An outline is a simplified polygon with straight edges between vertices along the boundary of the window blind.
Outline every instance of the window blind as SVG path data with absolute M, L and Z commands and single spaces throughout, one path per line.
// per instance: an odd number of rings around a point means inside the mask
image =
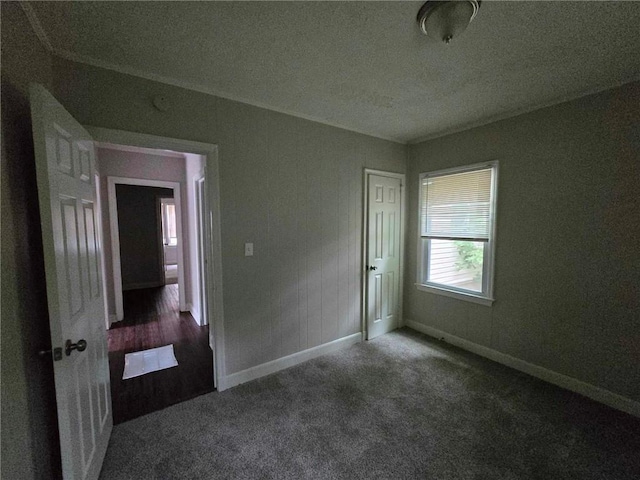
M 491 205 L 492 168 L 488 167 L 478 170 L 423 178 L 421 189 L 421 236 L 435 238 L 454 239 L 480 241 L 488 241 L 491 227 L 490 215 Z

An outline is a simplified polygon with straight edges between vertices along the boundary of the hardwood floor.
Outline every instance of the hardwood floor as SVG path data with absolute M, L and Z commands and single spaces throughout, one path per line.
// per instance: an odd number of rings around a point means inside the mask
M 213 383 L 213 363 L 212 352 L 209 346 L 209 327 L 198 327 L 190 313 L 179 313 L 178 284 L 161 287 L 127 291 L 123 292 L 125 317 L 123 321 L 114 323 L 108 333 L 110 373 L 114 423 L 117 424 L 214 390 Z M 122 381 L 125 354 L 161 346 L 173 344 L 178 366 Z

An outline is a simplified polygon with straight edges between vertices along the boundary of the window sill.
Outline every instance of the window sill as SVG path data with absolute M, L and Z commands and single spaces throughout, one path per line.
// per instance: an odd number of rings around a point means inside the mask
M 487 306 L 491 306 L 495 300 L 490 298 L 475 295 L 446 289 L 433 286 L 416 283 L 415 285 L 418 290 L 440 295 Z

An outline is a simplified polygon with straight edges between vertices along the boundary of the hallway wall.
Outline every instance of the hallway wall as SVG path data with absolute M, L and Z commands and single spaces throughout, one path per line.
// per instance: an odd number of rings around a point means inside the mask
M 122 282 L 123 290 L 146 288 L 163 285 L 165 280 L 162 237 L 160 232 L 162 228 L 159 209 L 159 198 L 172 198 L 173 189 L 131 185 L 118 185 L 116 187 L 121 264 Z
M 97 151 L 97 163 L 101 181 L 100 191 L 101 197 L 103 232 L 105 259 L 105 271 L 107 290 L 107 304 L 110 315 L 115 315 L 115 304 L 113 278 L 113 267 L 108 197 L 107 177 L 111 176 L 153 180 L 168 181 L 180 183 L 181 191 L 183 236 L 185 267 L 185 286 L 186 297 L 189 298 L 191 288 L 189 278 L 189 249 L 190 236 L 187 218 L 189 214 L 186 187 L 186 167 L 184 157 L 154 155 L 147 153 L 131 152 L 99 147 Z

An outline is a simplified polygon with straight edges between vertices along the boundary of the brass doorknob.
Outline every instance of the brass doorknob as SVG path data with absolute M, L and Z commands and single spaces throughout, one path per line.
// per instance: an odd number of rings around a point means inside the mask
M 81 352 L 85 350 L 87 346 L 87 342 L 83 339 L 80 340 L 76 343 L 72 343 L 72 341 L 68 339 L 65 344 L 65 350 L 66 356 L 70 356 L 72 351 L 75 350 Z

